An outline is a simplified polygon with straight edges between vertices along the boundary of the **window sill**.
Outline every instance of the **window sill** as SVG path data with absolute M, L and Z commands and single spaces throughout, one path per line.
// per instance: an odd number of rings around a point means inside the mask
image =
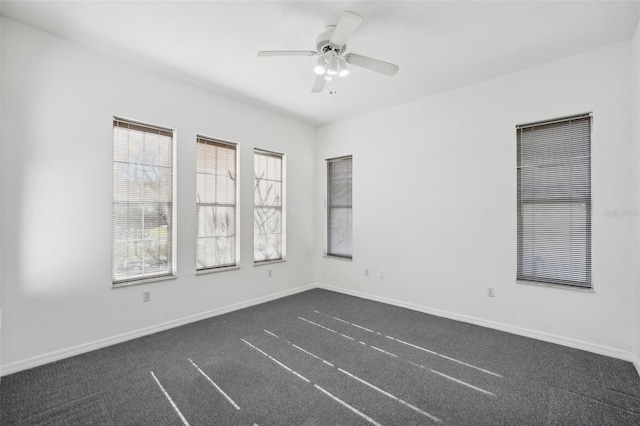
M 211 268 L 199 270 L 196 270 L 196 276 L 203 275 L 214 273 L 223 272 L 232 270 L 236 270 L 240 269 L 240 265 L 233 265 L 235 266 L 230 266 L 215 268 Z
M 127 287 L 155 282 L 173 280 L 177 279 L 177 275 L 168 275 L 166 276 L 153 277 L 144 279 L 128 281 L 124 282 L 112 283 L 112 288 L 116 288 Z
M 323 257 L 328 259 L 332 259 L 345 261 L 352 262 L 353 260 L 353 258 L 344 257 L 325 254 Z
M 286 259 L 277 259 L 275 260 L 270 260 L 264 261 L 256 262 L 255 261 L 253 266 L 257 266 L 268 265 L 278 263 L 282 263 L 286 262 Z
M 516 280 L 516 284 L 522 284 L 543 287 L 547 287 L 580 292 L 587 293 L 595 293 L 594 287 L 588 288 L 583 288 L 575 286 L 566 285 L 549 283 L 545 283 L 532 281 L 520 280 Z

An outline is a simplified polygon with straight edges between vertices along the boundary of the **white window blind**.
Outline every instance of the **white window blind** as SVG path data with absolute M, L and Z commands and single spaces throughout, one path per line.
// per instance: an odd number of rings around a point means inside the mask
M 114 133 L 112 239 L 112 278 L 114 284 L 124 284 L 153 277 L 169 276 L 173 274 L 173 148 L 174 131 L 171 130 L 114 118 L 113 125 Z
M 327 160 L 327 255 L 348 258 L 352 258 L 352 156 L 344 157 Z
M 236 207 L 237 187 L 237 179 L 236 144 L 218 141 L 204 137 L 197 136 L 197 170 L 196 177 L 197 226 L 196 249 L 196 269 L 201 270 L 233 266 L 237 265 L 237 211 Z
M 587 114 L 517 127 L 517 248 L 518 254 L 517 279 L 522 280 L 587 288 L 592 288 L 591 270 L 591 116 Z
M 284 171 L 283 167 L 284 159 L 282 154 L 255 149 L 254 154 L 254 263 L 284 259 L 285 254 L 284 209 Z

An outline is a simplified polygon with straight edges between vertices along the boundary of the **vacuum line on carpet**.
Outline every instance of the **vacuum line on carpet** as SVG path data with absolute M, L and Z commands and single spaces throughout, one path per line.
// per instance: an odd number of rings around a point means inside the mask
M 502 378 L 503 376 L 499 374 L 482 368 L 445 355 L 404 341 L 393 337 L 388 335 L 384 335 L 387 338 L 391 340 L 426 352 L 460 364 L 494 376 Z M 315 310 L 313 311 L 317 313 L 337 320 L 343 322 L 347 323 L 355 327 L 363 329 L 369 332 L 377 334 L 382 336 L 383 334 L 366 328 L 350 322 L 330 315 L 325 313 Z M 314 323 L 308 320 L 308 322 Z M 324 327 L 320 325 L 316 324 L 322 327 Z
M 265 329 L 263 329 L 265 332 L 277 338 L 278 338 L 280 337 L 271 332 Z
M 349 340 L 355 341 L 355 338 L 349 336 L 338 332 L 334 330 L 309 320 L 302 317 L 297 317 L 300 319 L 314 325 L 339 335 Z
M 351 325 L 355 327 L 359 328 L 368 332 L 373 333 L 380 335 L 382 334 L 374 331 L 359 325 L 354 323 L 348 323 Z
M 334 333 L 339 334 L 338 332 L 334 330 L 319 324 L 304 318 L 299 316 L 298 318 L 302 320 L 317 326 L 322 328 L 326 330 Z
M 370 346 L 371 348 L 380 352 L 396 358 L 399 356 L 392 353 L 388 352 L 384 350 L 371 345 Z
M 390 339 L 411 347 L 439 356 L 446 359 L 477 370 L 494 376 L 502 378 L 503 376 L 499 374 L 493 372 L 476 366 L 456 359 L 436 352 L 413 344 L 404 341 L 390 336 L 386 337 Z
M 153 378 L 156 382 L 159 387 L 172 406 L 173 408 L 180 418 L 185 426 L 190 426 L 189 422 L 187 420 L 174 402 L 168 393 L 162 385 L 155 375 L 153 371 L 150 372 Z
M 188 359 L 195 368 L 218 390 L 219 394 L 220 393 L 225 397 L 232 406 L 238 410 L 240 410 L 240 408 L 231 397 L 218 386 L 205 372 L 201 370 L 199 366 L 194 363 L 189 357 Z
M 292 344 L 292 346 L 309 355 L 315 358 L 320 360 L 324 363 L 330 366 L 334 367 L 334 365 L 333 364 L 314 354 L 294 344 Z
M 275 362 L 279 365 L 295 375 L 303 380 L 308 383 L 310 383 L 310 380 L 293 370 L 274 358 L 250 343 L 243 339 L 241 339 L 242 341 L 248 345 L 261 353 L 266 356 L 270 359 Z
M 334 365 L 320 357 L 294 344 L 286 339 L 281 339 L 283 340 L 297 349 L 317 359 L 318 359 L 324 363 L 333 367 Z M 264 330 L 265 332 L 279 339 L 280 339 L 280 337 L 269 331 L 265 329 Z
M 336 317 L 331 317 L 339 321 L 349 324 L 350 323 L 346 321 Z M 320 314 L 322 313 L 316 310 L 313 311 L 319 314 Z
M 359 325 L 334 316 L 329 315 L 316 310 L 313 311 L 321 315 L 327 316 L 335 320 L 348 324 L 366 331 L 372 333 L 380 335 L 382 334 L 375 331 Z
M 314 387 L 321 391 L 342 405 L 363 418 L 373 424 L 379 426 L 383 426 L 374 420 L 370 417 L 358 410 L 354 407 L 343 401 L 318 385 L 314 384 Z
M 368 382 L 340 368 L 338 368 L 339 371 L 360 382 L 373 389 L 394 400 L 423 415 L 441 424 L 442 420 L 435 416 L 429 413 L 424 411 L 417 407 L 388 392 L 383 390 Z
M 432 369 L 429 369 L 429 371 L 435 374 L 436 374 L 453 381 L 478 391 L 492 396 L 495 396 L 495 394 L 491 392 L 487 391 L 483 389 L 470 384 L 463 381 L 450 376 Z M 427 367 L 421 366 L 422 367 L 426 368 Z

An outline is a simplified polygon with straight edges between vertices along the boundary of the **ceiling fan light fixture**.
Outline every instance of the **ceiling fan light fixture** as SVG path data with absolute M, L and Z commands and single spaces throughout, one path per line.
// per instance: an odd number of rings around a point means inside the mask
M 350 71 L 349 70 L 346 63 L 345 59 L 341 57 L 341 58 L 338 59 L 338 64 L 337 62 L 338 68 L 338 74 L 340 77 L 344 77 L 348 75 Z
M 332 75 L 337 75 L 338 73 L 338 62 L 335 53 L 332 54 L 327 57 L 327 74 Z
M 314 72 L 318 75 L 324 75 L 327 70 L 327 66 L 324 57 L 320 56 L 318 59 L 316 64 L 314 68 Z
M 328 73 L 327 73 L 324 75 L 324 79 L 327 81 L 331 81 L 333 79 L 333 75 L 332 75 Z

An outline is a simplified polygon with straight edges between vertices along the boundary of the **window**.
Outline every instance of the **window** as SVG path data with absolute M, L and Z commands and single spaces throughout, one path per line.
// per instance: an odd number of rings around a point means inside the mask
M 344 157 L 327 160 L 327 245 L 326 254 L 330 256 L 334 256 L 352 259 L 352 156 Z
M 197 221 L 196 254 L 196 270 L 202 270 L 225 267 L 236 266 L 238 262 L 237 241 L 237 211 L 236 206 L 237 192 L 237 177 L 236 144 L 218 141 L 200 136 L 197 136 L 197 179 L 196 191 Z
M 591 135 L 591 116 L 587 114 L 517 127 L 517 279 L 522 280 L 587 288 L 591 288 L 591 177 L 590 155 Z
M 173 228 L 173 149 L 174 131 L 168 129 L 114 118 L 113 124 L 114 134 L 112 238 L 112 277 L 114 285 L 130 284 L 143 279 L 167 276 L 172 276 L 174 271 Z
M 285 239 L 284 190 L 284 155 L 257 149 L 254 152 L 254 262 L 256 263 L 279 260 L 283 260 L 285 256 Z

